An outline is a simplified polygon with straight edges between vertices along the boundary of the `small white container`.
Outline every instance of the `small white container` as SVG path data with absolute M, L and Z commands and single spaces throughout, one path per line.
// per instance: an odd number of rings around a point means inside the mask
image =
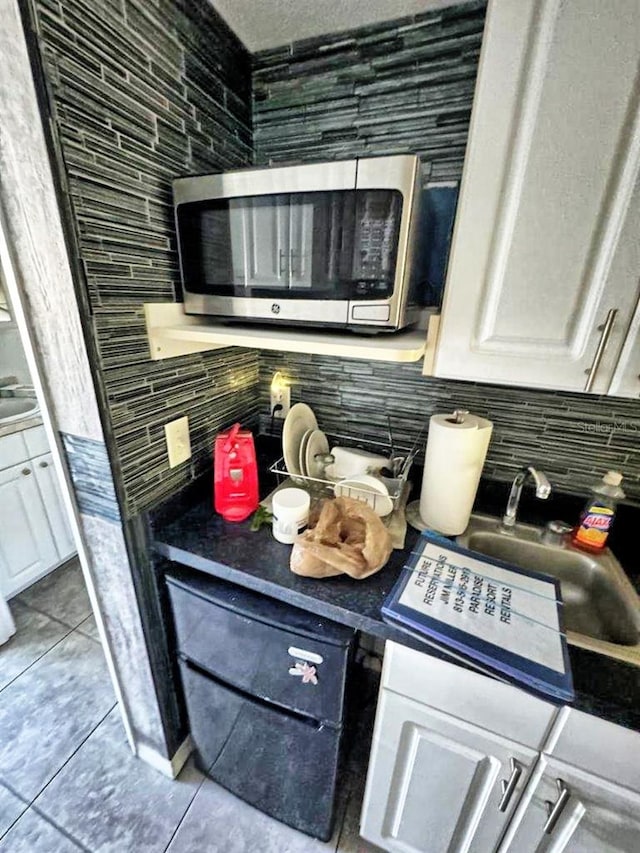
M 310 496 L 308 492 L 298 488 L 286 488 L 275 493 L 272 500 L 272 513 L 273 517 L 272 528 L 273 535 L 276 540 L 284 544 L 293 544 L 300 533 L 304 530 L 308 523 L 310 504 Z

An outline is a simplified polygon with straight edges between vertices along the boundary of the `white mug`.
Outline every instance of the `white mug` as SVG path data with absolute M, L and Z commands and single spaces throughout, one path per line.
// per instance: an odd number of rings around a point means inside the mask
M 293 544 L 300 533 L 304 530 L 308 523 L 310 504 L 310 496 L 308 492 L 298 488 L 286 488 L 275 493 L 272 500 L 272 531 L 275 539 L 284 544 Z

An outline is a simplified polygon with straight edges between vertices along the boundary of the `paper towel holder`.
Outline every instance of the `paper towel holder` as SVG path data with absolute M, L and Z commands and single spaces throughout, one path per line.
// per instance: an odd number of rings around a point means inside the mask
M 460 424 L 464 422 L 465 416 L 469 414 L 468 410 L 461 409 L 457 409 L 453 412 L 452 416 L 447 418 L 447 421 L 451 423 Z

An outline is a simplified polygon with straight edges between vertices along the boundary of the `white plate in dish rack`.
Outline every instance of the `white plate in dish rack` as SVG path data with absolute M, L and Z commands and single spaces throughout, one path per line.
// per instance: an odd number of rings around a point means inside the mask
M 299 470 L 302 476 L 308 476 L 309 474 L 306 464 L 306 452 L 307 446 L 311 437 L 314 433 L 314 430 L 307 430 L 303 436 L 300 445 L 298 459 L 298 464 Z
M 318 428 L 317 421 L 312 409 L 304 403 L 296 403 L 290 410 L 285 420 L 283 428 L 283 455 L 288 472 L 293 475 L 301 475 L 300 464 L 300 448 L 303 438 L 308 431 L 312 431 Z
M 314 478 L 320 478 L 323 473 L 324 466 L 315 459 L 316 455 L 323 454 L 325 455 L 329 453 L 329 443 L 325 434 L 320 430 L 314 430 L 308 438 L 305 450 L 305 456 L 304 473 L 308 476 Z

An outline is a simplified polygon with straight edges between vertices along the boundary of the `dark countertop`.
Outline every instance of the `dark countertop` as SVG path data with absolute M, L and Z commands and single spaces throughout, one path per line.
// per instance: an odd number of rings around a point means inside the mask
M 312 613 L 324 616 L 379 638 L 392 640 L 441 658 L 448 655 L 382 621 L 380 608 L 396 581 L 418 534 L 409 530 L 406 551 L 394 551 L 387 565 L 379 572 L 363 581 L 357 581 L 346 576 L 319 580 L 295 575 L 289 569 L 290 546 L 279 544 L 272 536 L 269 527 L 251 533 L 248 522 L 227 523 L 212 510 L 210 489 L 207 485 L 169 502 L 150 518 L 156 552 L 164 558 L 240 585 Z M 576 694 L 573 707 L 640 731 L 640 668 L 571 646 L 569 650 Z
M 267 526 L 256 532 L 249 531 L 249 522 L 236 523 L 226 522 L 214 512 L 207 500 L 190 510 L 183 516 L 156 533 L 155 549 L 166 558 L 216 576 L 379 637 L 406 641 L 406 634 L 381 621 L 380 608 L 398 578 L 407 557 L 406 551 L 394 551 L 387 565 L 379 572 L 364 581 L 358 581 L 344 575 L 320 580 L 297 576 L 289 570 L 290 546 L 276 542 Z M 413 530 L 408 537 L 409 549 L 419 535 Z

